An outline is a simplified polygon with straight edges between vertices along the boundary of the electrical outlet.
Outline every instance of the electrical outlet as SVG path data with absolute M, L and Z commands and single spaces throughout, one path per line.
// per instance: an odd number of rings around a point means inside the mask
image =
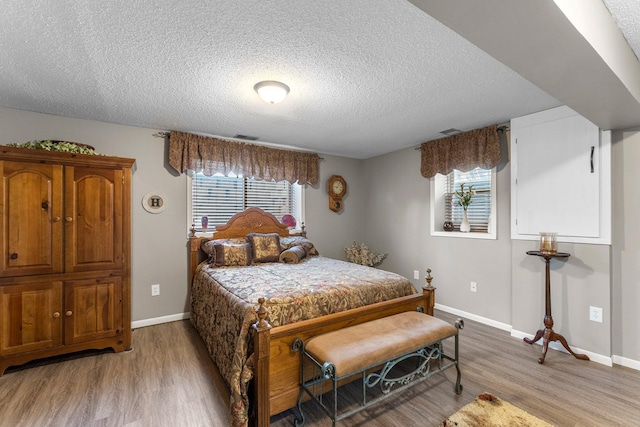
M 477 292 L 477 282 L 472 282 L 474 281 L 470 282 L 470 291 L 473 292 Z
M 160 294 L 160 286 L 159 284 L 155 284 L 151 286 L 151 295 L 154 296 L 159 296 Z
M 420 278 L 419 275 L 419 270 L 414 270 L 414 279 L 418 279 Z
M 589 311 L 589 319 L 592 321 L 602 323 L 603 321 L 603 309 L 599 307 L 596 307 L 590 306 Z

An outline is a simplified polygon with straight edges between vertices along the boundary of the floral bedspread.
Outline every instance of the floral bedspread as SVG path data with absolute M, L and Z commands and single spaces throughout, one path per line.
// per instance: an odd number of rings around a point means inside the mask
M 248 422 L 248 383 L 253 375 L 249 333 L 251 326 L 258 320 L 255 311 L 260 297 L 265 298 L 269 313 L 267 320 L 275 327 L 371 304 L 412 294 L 417 292 L 409 280 L 398 274 L 320 256 L 306 258 L 298 264 L 264 263 L 241 267 L 220 267 L 214 268 L 203 262 L 197 269 L 191 292 L 191 322 L 202 338 L 211 356 L 230 389 L 232 426 L 246 426 Z

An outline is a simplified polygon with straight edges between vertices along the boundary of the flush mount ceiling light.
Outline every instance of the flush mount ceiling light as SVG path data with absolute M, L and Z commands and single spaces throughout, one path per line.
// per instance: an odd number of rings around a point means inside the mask
M 259 94 L 261 98 L 265 101 L 273 104 L 281 102 L 286 96 L 289 92 L 289 88 L 286 84 L 276 81 L 263 81 L 258 83 L 254 86 L 254 90 Z

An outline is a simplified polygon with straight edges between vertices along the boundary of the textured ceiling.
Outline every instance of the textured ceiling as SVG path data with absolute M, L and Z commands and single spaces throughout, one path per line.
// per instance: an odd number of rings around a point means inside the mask
M 640 58 L 640 1 L 636 0 L 603 0 L 604 4 L 609 10 L 638 58 Z
M 165 130 L 177 130 L 228 137 L 238 134 L 256 136 L 263 142 L 355 158 L 367 158 L 416 145 L 424 141 L 441 137 L 440 131 L 452 128 L 467 130 L 506 121 L 511 118 L 557 106 L 561 103 L 405 0 L 329 0 L 318 2 L 295 0 L 260 1 L 256 0 L 165 1 L 23 0 L 4 3 L 0 17 L 0 106 L 25 110 Z M 638 56 L 640 2 L 604 0 Z M 292 90 L 281 104 L 269 105 L 260 99 L 252 87 L 261 80 L 281 80 Z

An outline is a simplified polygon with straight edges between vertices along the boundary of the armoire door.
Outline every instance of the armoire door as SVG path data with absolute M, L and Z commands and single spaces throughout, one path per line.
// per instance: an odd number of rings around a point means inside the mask
M 2 286 L 0 288 L 0 356 L 4 356 L 62 346 L 62 282 L 58 281 L 49 282 Z
M 0 188 L 0 233 L 2 245 L 2 256 L 0 276 L 18 276 L 61 272 L 63 268 L 62 233 L 62 193 L 63 187 L 62 166 L 46 164 L 6 161 L 0 161 L 0 174 L 2 181 Z
M 65 272 L 74 272 L 122 268 L 123 259 L 123 217 L 123 175 L 121 170 L 90 168 L 67 166 L 65 170 L 65 211 L 64 215 L 65 229 Z
M 73 344 L 113 337 L 123 333 L 122 290 L 122 277 L 108 277 L 104 278 L 68 281 L 64 283 L 64 304 L 65 344 Z

